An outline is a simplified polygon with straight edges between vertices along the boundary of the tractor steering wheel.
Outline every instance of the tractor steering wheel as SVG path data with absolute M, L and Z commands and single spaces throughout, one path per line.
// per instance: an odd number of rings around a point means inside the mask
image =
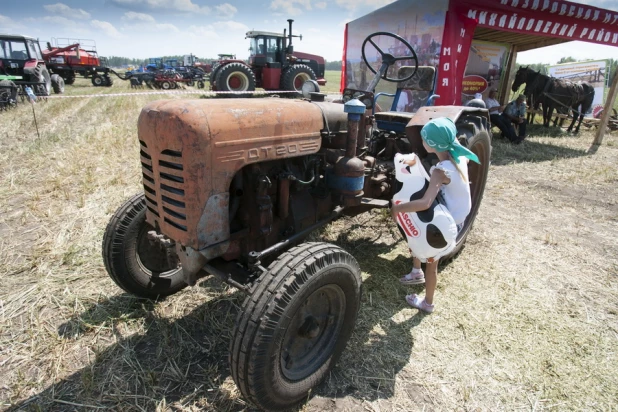
M 372 73 L 376 74 L 379 73 L 371 83 L 374 88 L 380 78 L 392 82 L 403 82 L 412 78 L 417 71 L 418 67 L 418 58 L 412 46 L 403 38 L 395 34 L 387 32 L 375 32 L 377 33 L 370 34 L 364 41 L 362 45 L 362 56 L 363 60 Z M 411 55 L 396 57 L 392 54 L 383 52 L 380 47 L 376 45 L 372 38 L 376 37 L 381 35 L 391 37 L 403 43 L 411 53 Z M 405 78 L 401 79 L 390 78 L 386 76 L 388 67 L 401 60 L 414 60 L 414 72 Z M 367 42 L 371 43 L 381 56 L 382 64 L 379 70 L 377 71 L 370 65 L 366 57 L 365 49 L 366 49 Z

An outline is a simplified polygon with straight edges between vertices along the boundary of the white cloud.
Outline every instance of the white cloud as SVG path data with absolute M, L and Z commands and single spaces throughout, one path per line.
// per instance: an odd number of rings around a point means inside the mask
M 350 18 L 347 18 L 343 20 L 337 25 L 340 27 L 346 27 L 344 26 L 353 20 L 354 19 Z
M 140 22 L 145 23 L 154 23 L 155 21 L 154 17 L 148 14 L 129 11 L 124 14 L 121 19 L 123 20 Z
M 327 3 L 325 2 L 319 2 L 315 4 L 315 7 L 319 9 L 325 9 L 327 7 Z
M 192 0 L 107 0 L 111 3 L 121 7 L 140 9 L 163 10 L 169 10 L 183 12 L 209 14 L 211 12 L 211 8 L 206 6 L 200 6 L 192 2 Z
M 68 6 L 62 3 L 57 3 L 55 4 L 43 5 L 44 9 L 51 13 L 59 15 L 64 17 L 76 19 L 87 19 L 91 17 L 90 13 L 87 12 L 82 9 L 75 9 Z
M 22 21 L 29 23 L 38 23 L 43 22 L 50 23 L 56 27 L 69 28 L 75 28 L 84 25 L 77 21 L 61 16 L 45 16 L 43 17 L 32 17 L 26 18 Z
M 193 25 L 188 28 L 188 34 L 194 37 L 197 37 L 201 39 L 218 39 L 219 37 L 218 33 L 214 29 L 211 25 L 207 26 L 197 26 Z
M 373 10 L 384 6 L 394 2 L 396 0 L 336 0 L 336 4 L 340 6 L 349 10 L 354 10 L 358 8 L 367 7 L 371 8 Z
M 180 31 L 175 25 L 168 23 L 161 23 L 155 25 L 156 29 L 160 31 L 164 31 L 167 32 L 172 31 L 178 33 L 176 32 L 180 32 Z
M 142 32 L 146 31 L 149 32 L 156 31 L 173 32 L 177 33 L 181 31 L 174 25 L 170 23 L 157 23 L 154 17 L 148 14 L 135 12 L 126 12 L 121 19 L 133 23 L 124 25 L 124 29 L 129 30 L 133 29 Z
M 0 26 L 4 29 L 6 30 L 21 29 L 25 27 L 23 24 L 17 22 L 6 16 L 2 15 L 0 15 Z
M 270 5 L 270 9 L 276 12 L 281 12 L 286 15 L 295 16 L 303 13 L 303 11 L 310 10 L 312 9 L 311 4 L 311 0 L 272 0 Z
M 237 12 L 237 8 L 232 5 L 228 3 L 225 3 L 215 6 L 215 10 L 216 10 L 218 15 L 222 18 L 229 19 L 233 17 Z
M 101 30 L 107 35 L 113 38 L 122 38 L 123 36 L 112 24 L 106 21 L 92 20 L 90 23 L 92 27 Z
M 216 30 L 234 30 L 245 31 L 245 32 L 249 30 L 249 27 L 242 23 L 234 21 L 220 21 L 212 24 L 212 27 Z
M 75 21 L 62 16 L 46 16 L 42 18 L 42 20 L 53 24 L 58 26 L 67 27 L 75 26 L 76 22 Z

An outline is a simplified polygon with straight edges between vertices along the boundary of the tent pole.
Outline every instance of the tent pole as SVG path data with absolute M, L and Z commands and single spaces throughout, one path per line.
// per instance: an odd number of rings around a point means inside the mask
M 510 95 L 509 97 L 510 86 L 514 79 L 514 68 L 516 67 L 517 53 L 517 45 L 512 45 L 506 67 L 506 72 L 503 77 L 503 81 L 499 91 L 500 101 L 501 105 L 508 104 Z
M 614 74 L 612 79 L 612 83 L 606 100 L 604 109 L 602 113 L 601 120 L 598 126 L 597 132 L 594 140 L 592 145 L 601 145 L 604 136 L 605 130 L 612 112 L 613 107 L 616 96 L 618 81 L 618 70 L 614 70 Z

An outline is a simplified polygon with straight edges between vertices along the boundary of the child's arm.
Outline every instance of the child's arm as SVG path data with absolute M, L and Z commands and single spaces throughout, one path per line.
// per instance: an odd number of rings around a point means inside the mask
M 423 197 L 420 199 L 392 206 L 391 213 L 394 218 L 399 213 L 405 213 L 416 212 L 426 210 L 430 207 L 439 192 L 440 187 L 444 184 L 448 184 L 450 180 L 442 170 L 435 168 L 431 175 L 429 185 Z

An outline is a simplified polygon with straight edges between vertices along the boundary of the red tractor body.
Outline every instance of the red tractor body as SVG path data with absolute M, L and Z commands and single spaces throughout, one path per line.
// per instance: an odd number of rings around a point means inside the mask
M 303 83 L 308 80 L 315 80 L 321 85 L 327 84 L 324 78 L 325 68 L 325 61 L 323 57 L 311 54 L 293 51 L 292 37 L 303 37 L 292 35 L 292 24 L 293 20 L 289 19 L 289 34 L 268 32 L 258 31 L 247 32 L 246 37 L 251 39 L 249 63 L 236 59 L 220 60 L 213 70 L 211 77 L 211 86 L 213 90 L 233 93 L 252 91 L 259 87 L 269 90 L 278 90 L 299 92 Z
M 16 101 L 16 97 L 19 90 L 24 91 L 27 86 L 31 88 L 36 95 L 41 96 L 47 96 L 51 93 L 52 85 L 56 92 L 61 92 L 54 81 L 57 79 L 51 77 L 43 59 L 38 40 L 31 37 L 20 35 L 6 35 L 2 34 L 0 37 L 0 77 L 0 94 L 8 96 L 2 101 Z
M 52 47 L 42 51 L 45 60 L 51 64 L 66 65 L 66 67 L 85 66 L 101 66 L 101 62 L 98 55 L 89 52 L 81 47 L 79 43 L 77 43 L 61 48 L 56 47 Z

